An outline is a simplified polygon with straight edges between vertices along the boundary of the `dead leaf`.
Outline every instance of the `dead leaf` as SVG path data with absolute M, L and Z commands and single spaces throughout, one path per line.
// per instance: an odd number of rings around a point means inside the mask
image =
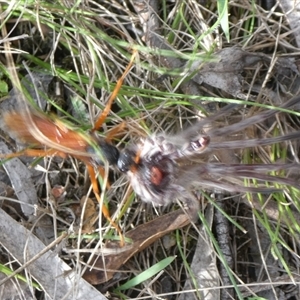
M 85 196 L 81 198 L 80 205 L 81 209 L 84 209 L 83 224 L 83 229 L 82 227 L 83 232 L 88 233 L 90 233 L 94 231 L 95 227 L 96 226 L 94 226 L 98 217 L 96 206 L 92 199 L 88 198 L 86 198 Z
M 86 271 L 83 276 L 90 284 L 96 285 L 107 281 L 112 278 L 115 272 L 134 255 L 144 249 L 163 236 L 177 229 L 184 227 L 190 223 L 190 219 L 188 215 L 181 210 L 177 210 L 173 212 L 155 219 L 145 224 L 143 224 L 130 231 L 126 234 L 126 238 L 132 240 L 132 244 L 124 251 L 116 252 L 116 250 L 120 248 L 119 242 L 108 242 L 105 248 L 113 249 L 115 253 L 103 257 L 99 257 L 95 263 L 93 264 L 95 268 L 90 271 Z

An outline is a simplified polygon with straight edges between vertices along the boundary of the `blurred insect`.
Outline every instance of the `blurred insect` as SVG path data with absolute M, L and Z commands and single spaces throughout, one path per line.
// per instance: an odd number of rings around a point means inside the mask
M 207 188 L 211 190 L 222 189 L 231 192 L 270 192 L 279 190 L 273 187 L 244 186 L 242 181 L 237 179 L 247 178 L 293 186 L 300 188 L 299 183 L 292 179 L 269 175 L 268 172 L 292 169 L 299 169 L 300 165 L 296 163 L 268 164 L 227 164 L 215 162 L 209 162 L 216 150 L 225 149 L 235 149 L 267 145 L 300 138 L 300 131 L 294 132 L 281 136 L 262 139 L 250 139 L 242 141 L 220 141 L 219 137 L 228 136 L 249 126 L 263 121 L 276 114 L 279 110 L 268 110 L 234 124 L 217 129 L 212 129 L 204 134 L 199 133 L 204 125 L 217 119 L 230 111 L 233 107 L 227 106 L 218 113 L 199 122 L 190 128 L 176 135 L 171 136 L 159 135 L 150 136 L 136 144 L 130 146 L 121 153 L 117 163 L 119 170 L 127 174 L 134 190 L 144 201 L 153 203 L 157 205 L 165 205 L 180 199 L 190 214 L 191 219 L 196 220 L 199 207 L 198 202 L 191 192 L 191 187 Z M 292 107 L 300 102 L 300 95 L 281 105 L 281 109 Z
M 294 186 L 300 188 L 299 184 L 293 179 L 269 175 L 268 172 L 299 168 L 298 164 L 294 163 L 270 164 L 227 164 L 210 161 L 214 152 L 221 149 L 235 149 L 267 145 L 300 138 L 299 131 L 276 137 L 261 139 L 249 139 L 245 141 L 221 141 L 217 138 L 229 135 L 242 130 L 249 126 L 263 121 L 275 115 L 279 111 L 275 109 L 268 110 L 234 124 L 222 128 L 212 129 L 205 133 L 202 132 L 202 127 L 208 123 L 216 120 L 225 114 L 231 112 L 233 106 L 227 105 L 216 114 L 175 135 L 153 135 L 120 151 L 114 146 L 110 142 L 112 136 L 100 137 L 94 132 L 104 123 L 112 104 L 126 75 L 132 66 L 135 54 L 133 54 L 130 62 L 116 86 L 105 108 L 90 133 L 76 131 L 68 124 L 53 117 L 34 112 L 25 113 L 19 112 L 8 113 L 4 115 L 4 121 L 8 129 L 20 139 L 38 147 L 7 155 L 6 157 L 13 157 L 21 155 L 37 156 L 56 155 L 63 157 L 71 155 L 83 161 L 87 166 L 96 198 L 101 203 L 99 189 L 96 179 L 95 170 L 106 161 L 111 165 L 115 165 L 121 172 L 126 173 L 135 192 L 146 202 L 151 202 L 157 205 L 166 205 L 180 198 L 189 212 L 192 219 L 196 218 L 199 206 L 191 191 L 194 186 L 203 188 L 216 189 L 222 189 L 232 192 L 270 192 L 278 189 L 271 187 L 243 186 L 241 181 L 235 179 L 248 178 Z M 118 231 L 123 242 L 123 238 L 119 226 L 113 222 L 107 209 L 103 207 L 103 214 Z M 281 108 L 291 108 L 300 101 L 300 95 L 281 105 Z
M 10 134 L 21 141 L 31 145 L 33 147 L 19 152 L 0 156 L 7 158 L 17 157 L 23 155 L 34 157 L 42 157 L 50 155 L 60 156 L 64 158 L 70 155 L 82 161 L 86 164 L 92 185 L 94 194 L 100 204 L 101 200 L 95 169 L 98 171 L 105 162 L 109 164 L 115 164 L 119 157 L 119 150 L 110 143 L 112 137 L 119 128 L 115 128 L 111 133 L 104 138 L 97 135 L 96 131 L 101 127 L 110 111 L 112 103 L 116 97 L 125 77 L 132 66 L 136 53 L 134 52 L 129 63 L 120 79 L 118 81 L 108 101 L 106 106 L 90 132 L 83 132 L 76 130 L 68 123 L 60 120 L 55 115 L 46 115 L 29 109 L 4 113 L 3 118 L 4 125 Z M 108 210 L 103 204 L 102 211 L 105 218 L 115 227 L 119 234 L 121 239 L 121 243 L 124 244 L 123 236 L 118 225 L 112 221 Z

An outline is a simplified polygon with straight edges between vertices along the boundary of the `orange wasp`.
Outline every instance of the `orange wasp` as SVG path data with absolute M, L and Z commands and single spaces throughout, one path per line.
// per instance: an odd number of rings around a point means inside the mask
M 132 66 L 137 52 L 134 52 L 128 65 L 119 80 L 118 80 L 105 108 L 92 129 L 89 133 L 74 130 L 69 124 L 60 120 L 56 117 L 52 115 L 48 116 L 37 111 L 25 110 L 24 112 L 16 111 L 5 113 L 3 119 L 6 128 L 19 140 L 34 147 L 15 153 L 5 155 L 1 156 L 7 158 L 17 157 L 23 155 L 34 157 L 40 157 L 52 155 L 59 156 L 64 158 L 70 155 L 80 160 L 86 164 L 92 185 L 93 191 L 99 203 L 101 203 L 100 193 L 96 177 L 95 169 L 101 172 L 101 166 L 103 166 L 105 161 L 111 165 L 115 165 L 119 157 L 119 150 L 109 142 L 117 130 L 119 130 L 118 126 L 108 135 L 104 138 L 99 136 L 95 133 L 103 124 L 110 111 L 112 103 L 116 97 L 125 77 Z M 121 240 L 121 245 L 125 242 L 119 227 L 111 218 L 108 209 L 103 205 L 102 212 L 104 216 L 118 232 Z

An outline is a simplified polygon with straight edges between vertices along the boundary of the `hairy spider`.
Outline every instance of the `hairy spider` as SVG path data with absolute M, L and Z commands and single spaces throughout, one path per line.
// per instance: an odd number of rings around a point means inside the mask
M 224 127 L 210 130 L 205 134 L 201 134 L 201 129 L 205 123 L 217 119 L 230 109 L 226 107 L 218 113 L 175 135 L 156 135 L 150 136 L 136 144 L 132 144 L 121 153 L 116 163 L 119 170 L 126 173 L 135 192 L 146 202 L 151 202 L 157 205 L 165 205 L 180 199 L 189 211 L 192 219 L 196 218 L 199 206 L 191 191 L 195 186 L 212 190 L 226 190 L 230 192 L 258 192 L 269 193 L 279 189 L 273 186 L 268 187 L 259 185 L 255 186 L 244 186 L 242 179 L 246 178 L 255 179 L 262 182 L 276 183 L 293 186 L 300 188 L 299 184 L 294 179 L 269 175 L 268 172 L 299 168 L 298 163 L 264 164 L 241 164 L 237 163 L 229 164 L 212 161 L 213 154 L 219 149 L 232 149 L 252 147 L 271 144 L 300 138 L 300 131 L 272 138 L 258 139 L 250 139 L 243 141 L 220 141 L 219 137 L 229 135 L 242 130 L 249 126 L 262 121 L 276 114 L 278 110 L 268 110 L 234 124 Z M 292 107 L 300 101 L 300 95 L 283 104 L 281 108 Z

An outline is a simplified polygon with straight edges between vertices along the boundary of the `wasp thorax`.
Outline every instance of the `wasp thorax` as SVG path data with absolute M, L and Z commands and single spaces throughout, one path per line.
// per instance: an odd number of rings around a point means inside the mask
M 119 152 L 119 151 L 115 146 L 111 144 L 106 142 L 105 140 L 101 138 L 95 137 L 95 140 L 97 145 L 95 146 L 89 146 L 86 148 L 86 152 L 90 153 L 91 155 L 92 160 L 95 165 L 103 165 L 106 160 L 110 165 L 114 165 L 118 163 L 120 153 Z
M 127 149 L 120 153 L 120 155 L 117 164 L 118 169 L 122 172 L 126 173 L 127 172 L 131 169 L 136 166 L 135 157 L 136 159 L 137 152 L 131 149 Z

